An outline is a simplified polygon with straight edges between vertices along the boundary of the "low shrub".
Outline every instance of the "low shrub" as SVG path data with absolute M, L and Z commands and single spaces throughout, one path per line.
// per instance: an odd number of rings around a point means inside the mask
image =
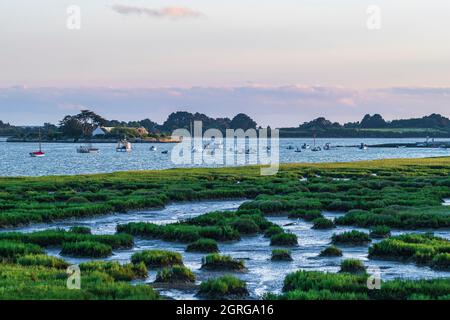
M 103 258 L 112 255 L 112 247 L 108 245 L 99 242 L 89 241 L 83 241 L 79 242 L 73 242 L 63 243 L 60 255 L 63 255 L 77 257 Z
M 163 267 L 177 265 L 183 265 L 183 260 L 181 254 L 176 252 L 160 250 L 144 250 L 146 251 L 137 252 L 132 255 L 131 259 L 132 263 L 137 264 L 142 262 L 148 267 Z
M 196 277 L 192 271 L 188 267 L 177 265 L 175 265 L 170 268 L 163 268 L 162 270 L 158 271 L 155 282 L 160 283 L 191 283 L 195 282 Z
M 198 295 L 203 296 L 210 299 L 220 299 L 241 298 L 245 297 L 249 295 L 245 282 L 235 277 L 228 275 L 227 275 L 214 279 L 210 279 L 205 281 L 201 283 Z
M 270 245 L 273 246 L 294 246 L 298 245 L 298 240 L 296 235 L 291 233 L 279 233 L 281 234 L 276 234 L 270 237 Z
M 193 243 L 189 244 L 186 249 L 187 252 L 195 252 L 214 253 L 219 252 L 219 249 L 216 241 L 212 239 L 208 239 L 202 238 Z
M 324 249 L 320 252 L 319 256 L 326 257 L 339 257 L 343 255 L 342 250 L 337 247 L 333 245 Z
M 282 249 L 273 249 L 272 252 L 271 260 L 274 261 L 293 261 L 290 250 Z
M 225 256 L 218 254 L 210 254 L 202 259 L 202 269 L 214 271 L 242 271 L 245 269 L 245 265 L 243 261 L 235 259 L 230 256 Z

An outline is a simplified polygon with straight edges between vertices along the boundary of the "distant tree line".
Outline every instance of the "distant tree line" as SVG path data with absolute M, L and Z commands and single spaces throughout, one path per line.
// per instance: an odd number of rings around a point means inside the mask
M 358 137 L 374 138 L 393 137 L 416 137 L 420 136 L 441 137 L 450 137 L 450 119 L 438 114 L 432 114 L 421 118 L 403 119 L 390 121 L 386 121 L 380 114 L 371 115 L 367 113 L 360 122 L 350 122 L 342 125 L 337 122 L 332 122 L 323 117 L 301 124 L 297 127 L 291 128 L 280 128 L 280 136 L 285 137 L 305 137 L 315 135 L 318 137 L 341 137 L 345 138 Z
M 58 125 L 46 124 L 42 127 L 16 127 L 0 122 L 0 135 L 10 135 L 21 138 L 36 138 L 39 133 L 46 139 L 56 140 L 57 139 L 72 139 L 92 137 L 93 131 L 98 127 L 108 127 L 112 129 L 104 135 L 105 138 L 135 138 L 139 137 L 144 138 L 148 136 L 152 137 L 165 136 L 170 135 L 174 130 L 183 128 L 189 130 L 195 121 L 202 121 L 203 131 L 211 128 L 215 128 L 224 132 L 227 129 L 242 129 L 246 130 L 257 126 L 256 122 L 247 115 L 242 113 L 237 115 L 231 119 L 227 118 L 212 118 L 200 113 L 193 113 L 182 111 L 171 113 L 163 124 L 159 124 L 149 119 L 137 121 L 130 121 L 108 120 L 90 110 L 81 110 L 78 114 L 65 116 Z M 143 137 L 136 128 L 144 128 L 149 133 Z
M 139 137 L 136 128 L 145 128 L 149 136 L 156 137 L 170 135 L 174 130 L 182 128 L 189 130 L 194 121 L 202 121 L 203 130 L 214 128 L 223 132 L 227 129 L 246 129 L 257 128 L 257 123 L 246 114 L 240 113 L 232 118 L 213 118 L 201 113 L 193 113 L 182 111 L 171 113 L 163 123 L 159 124 L 149 119 L 130 121 L 108 120 L 90 110 L 81 110 L 79 114 L 66 116 L 56 125 L 47 123 L 42 127 L 17 127 L 0 121 L 0 135 L 7 135 L 19 137 L 29 137 L 37 136 L 39 131 L 46 139 L 77 138 L 84 138 L 92 136 L 93 130 L 97 127 L 114 127 L 112 131 L 106 134 L 106 137 L 114 138 L 129 137 Z M 420 118 L 404 119 L 387 121 L 379 114 L 366 114 L 361 121 L 342 124 L 330 121 L 322 117 L 301 124 L 297 127 L 285 128 L 280 128 L 280 137 L 309 137 L 313 135 L 320 137 L 375 137 L 415 137 L 419 136 L 442 137 L 450 137 L 450 119 L 438 114 L 433 114 Z

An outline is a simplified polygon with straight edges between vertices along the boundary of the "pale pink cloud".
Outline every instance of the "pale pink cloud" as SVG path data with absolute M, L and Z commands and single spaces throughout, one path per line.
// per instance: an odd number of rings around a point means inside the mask
M 111 8 L 116 12 L 123 15 L 143 15 L 152 18 L 170 18 L 175 19 L 198 18 L 205 15 L 199 11 L 194 10 L 186 7 L 175 6 L 171 7 L 166 7 L 158 9 L 142 7 L 126 5 L 115 5 Z

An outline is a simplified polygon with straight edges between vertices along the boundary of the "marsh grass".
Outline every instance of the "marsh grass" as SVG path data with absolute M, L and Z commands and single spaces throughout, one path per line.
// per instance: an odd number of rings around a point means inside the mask
M 176 265 L 183 265 L 183 260 L 181 254 L 176 252 L 160 250 L 144 250 L 146 251 L 137 252 L 132 255 L 131 259 L 132 263 L 136 264 L 143 263 L 148 267 L 164 267 Z
M 322 298 L 328 300 L 404 300 L 410 300 L 420 297 L 421 299 L 428 300 L 448 299 L 448 289 L 450 286 L 450 279 L 446 278 L 427 280 L 401 280 L 383 281 L 380 290 L 369 290 L 367 286 L 367 274 L 339 273 L 328 273 L 305 271 L 297 271 L 286 276 L 283 287 L 283 294 L 279 295 L 269 294 L 264 298 L 269 299 L 300 300 L 314 300 Z
M 61 255 L 66 256 L 79 257 L 102 258 L 112 255 L 112 247 L 108 245 L 99 242 L 91 241 L 82 241 L 78 242 L 70 242 L 62 244 Z
M 366 269 L 362 261 L 357 259 L 346 259 L 342 261 L 341 260 L 341 265 L 340 272 L 353 273 L 365 273 Z
M 147 277 L 148 271 L 144 263 L 133 264 L 133 263 L 120 264 L 119 262 L 115 261 L 92 261 L 88 262 L 82 263 L 79 266 L 82 272 L 88 271 L 89 272 L 97 271 L 106 273 L 117 281 L 131 281 L 137 279 L 143 279 Z
M 245 282 L 233 276 L 229 275 L 226 275 L 221 277 L 207 280 L 201 283 L 198 295 L 211 299 L 229 299 L 231 298 L 236 299 L 243 298 L 249 295 L 246 284 Z
M 438 237 L 431 234 L 405 234 L 385 239 L 380 242 L 375 244 L 369 248 L 369 258 L 376 258 L 400 260 L 407 260 L 415 262 L 419 264 L 425 264 L 437 269 L 441 269 L 450 270 L 450 240 Z
M 272 250 L 271 260 L 274 261 L 293 261 L 291 254 L 291 251 L 286 249 L 276 249 Z
M 235 259 L 230 256 L 226 255 L 215 254 L 211 254 L 206 256 L 202 259 L 202 269 L 213 271 L 241 271 L 245 270 L 245 265 L 243 260 Z
M 298 245 L 298 240 L 296 235 L 291 233 L 277 233 L 279 234 L 272 235 L 270 239 L 270 245 L 273 246 L 294 246 Z
M 332 243 L 334 244 L 355 245 L 363 245 L 371 242 L 371 240 L 368 234 L 360 231 L 352 230 L 352 231 L 340 233 L 341 234 L 334 234 L 332 237 Z
M 163 268 L 162 270 L 158 271 L 155 282 L 158 283 L 194 283 L 196 278 L 194 273 L 187 267 L 178 265 L 175 265 L 169 268 Z
M 324 257 L 339 257 L 343 255 L 342 250 L 337 247 L 333 245 L 324 249 L 320 252 L 319 256 Z
M 206 239 L 202 238 L 204 239 L 200 239 L 195 242 L 188 245 L 186 249 L 187 252 L 196 252 L 211 253 L 215 253 L 219 252 L 219 249 L 216 241 L 212 239 Z

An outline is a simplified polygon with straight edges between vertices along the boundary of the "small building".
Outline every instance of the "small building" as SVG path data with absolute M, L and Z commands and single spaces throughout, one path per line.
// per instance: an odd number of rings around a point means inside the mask
M 92 135 L 93 136 L 105 135 L 111 132 L 113 128 L 114 127 L 98 127 L 93 130 Z

